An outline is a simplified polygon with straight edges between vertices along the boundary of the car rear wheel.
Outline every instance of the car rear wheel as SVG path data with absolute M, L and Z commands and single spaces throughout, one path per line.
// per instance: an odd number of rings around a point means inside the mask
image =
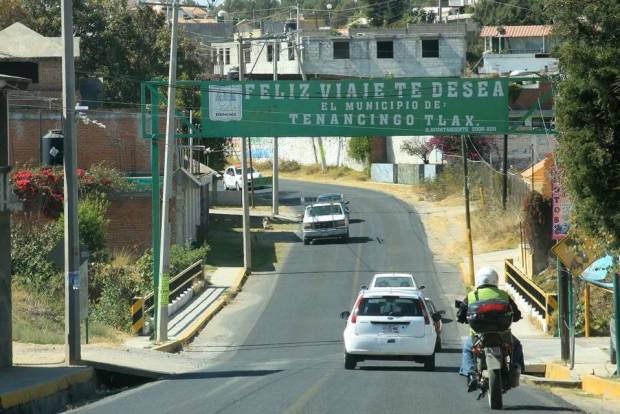
M 441 339 L 438 335 L 435 346 L 435 353 L 437 353 L 442 351 L 442 346 Z
M 427 371 L 434 371 L 435 369 L 435 352 L 433 352 L 433 354 L 429 356 L 426 357 L 424 363 L 424 369 Z
M 310 244 L 311 240 L 307 238 L 304 238 L 303 241 L 304 245 L 306 245 Z
M 346 353 L 345 352 L 344 359 L 344 365 L 345 369 L 350 370 L 351 370 L 355 369 L 357 362 L 357 361 L 356 357 L 350 354 Z

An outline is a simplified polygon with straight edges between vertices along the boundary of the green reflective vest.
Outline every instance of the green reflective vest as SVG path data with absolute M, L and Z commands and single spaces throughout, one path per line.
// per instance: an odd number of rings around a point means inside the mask
M 468 306 L 473 304 L 477 302 L 490 301 L 500 301 L 510 303 L 510 298 L 508 294 L 504 291 L 495 286 L 482 286 L 481 288 L 475 289 L 468 293 L 467 298 Z M 475 335 L 476 332 L 470 329 L 470 335 Z M 478 296 L 476 299 L 476 291 Z
M 504 301 L 508 303 L 510 302 L 509 295 L 504 291 L 495 286 L 484 286 L 473 290 L 467 295 L 468 305 L 474 304 L 479 301 Z M 478 293 L 478 298 L 476 298 L 476 290 Z

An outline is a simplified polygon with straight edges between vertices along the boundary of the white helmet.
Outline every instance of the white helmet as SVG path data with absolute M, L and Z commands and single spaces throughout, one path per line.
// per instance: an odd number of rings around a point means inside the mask
M 477 288 L 483 285 L 489 285 L 498 286 L 498 275 L 496 271 L 491 267 L 483 267 L 476 272 L 475 277 L 475 283 Z

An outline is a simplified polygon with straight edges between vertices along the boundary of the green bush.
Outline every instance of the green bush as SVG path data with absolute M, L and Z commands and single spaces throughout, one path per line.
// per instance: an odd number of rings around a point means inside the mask
M 89 272 L 89 290 L 92 306 L 90 314 L 93 320 L 109 325 L 122 330 L 128 330 L 131 322 L 130 313 L 130 309 L 132 297 L 138 295 L 143 288 L 141 279 L 135 267 L 119 266 L 98 263 L 93 265 Z
M 48 256 L 51 251 L 60 241 L 62 237 L 62 230 L 54 223 L 40 224 L 35 227 L 25 223 L 13 222 L 11 226 L 11 263 L 14 282 L 30 291 L 51 293 L 62 288 L 62 272 L 50 260 Z
M 79 232 L 80 241 L 88 250 L 90 254 L 90 261 L 103 262 L 107 260 L 107 250 L 106 229 L 109 223 L 107 216 L 108 208 L 110 204 L 105 195 L 101 194 L 95 194 L 87 197 L 79 201 L 78 208 Z M 64 220 L 64 215 L 61 215 L 57 223 L 60 232 L 63 232 Z
M 279 163 L 279 171 L 284 172 L 292 172 L 297 171 L 301 169 L 301 165 L 297 161 L 293 160 L 280 160 Z

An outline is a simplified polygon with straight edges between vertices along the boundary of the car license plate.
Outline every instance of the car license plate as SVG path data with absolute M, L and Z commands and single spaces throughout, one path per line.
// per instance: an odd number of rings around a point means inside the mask
M 397 334 L 401 331 L 399 331 L 399 327 L 395 325 L 387 325 L 383 327 L 383 333 L 386 334 Z

